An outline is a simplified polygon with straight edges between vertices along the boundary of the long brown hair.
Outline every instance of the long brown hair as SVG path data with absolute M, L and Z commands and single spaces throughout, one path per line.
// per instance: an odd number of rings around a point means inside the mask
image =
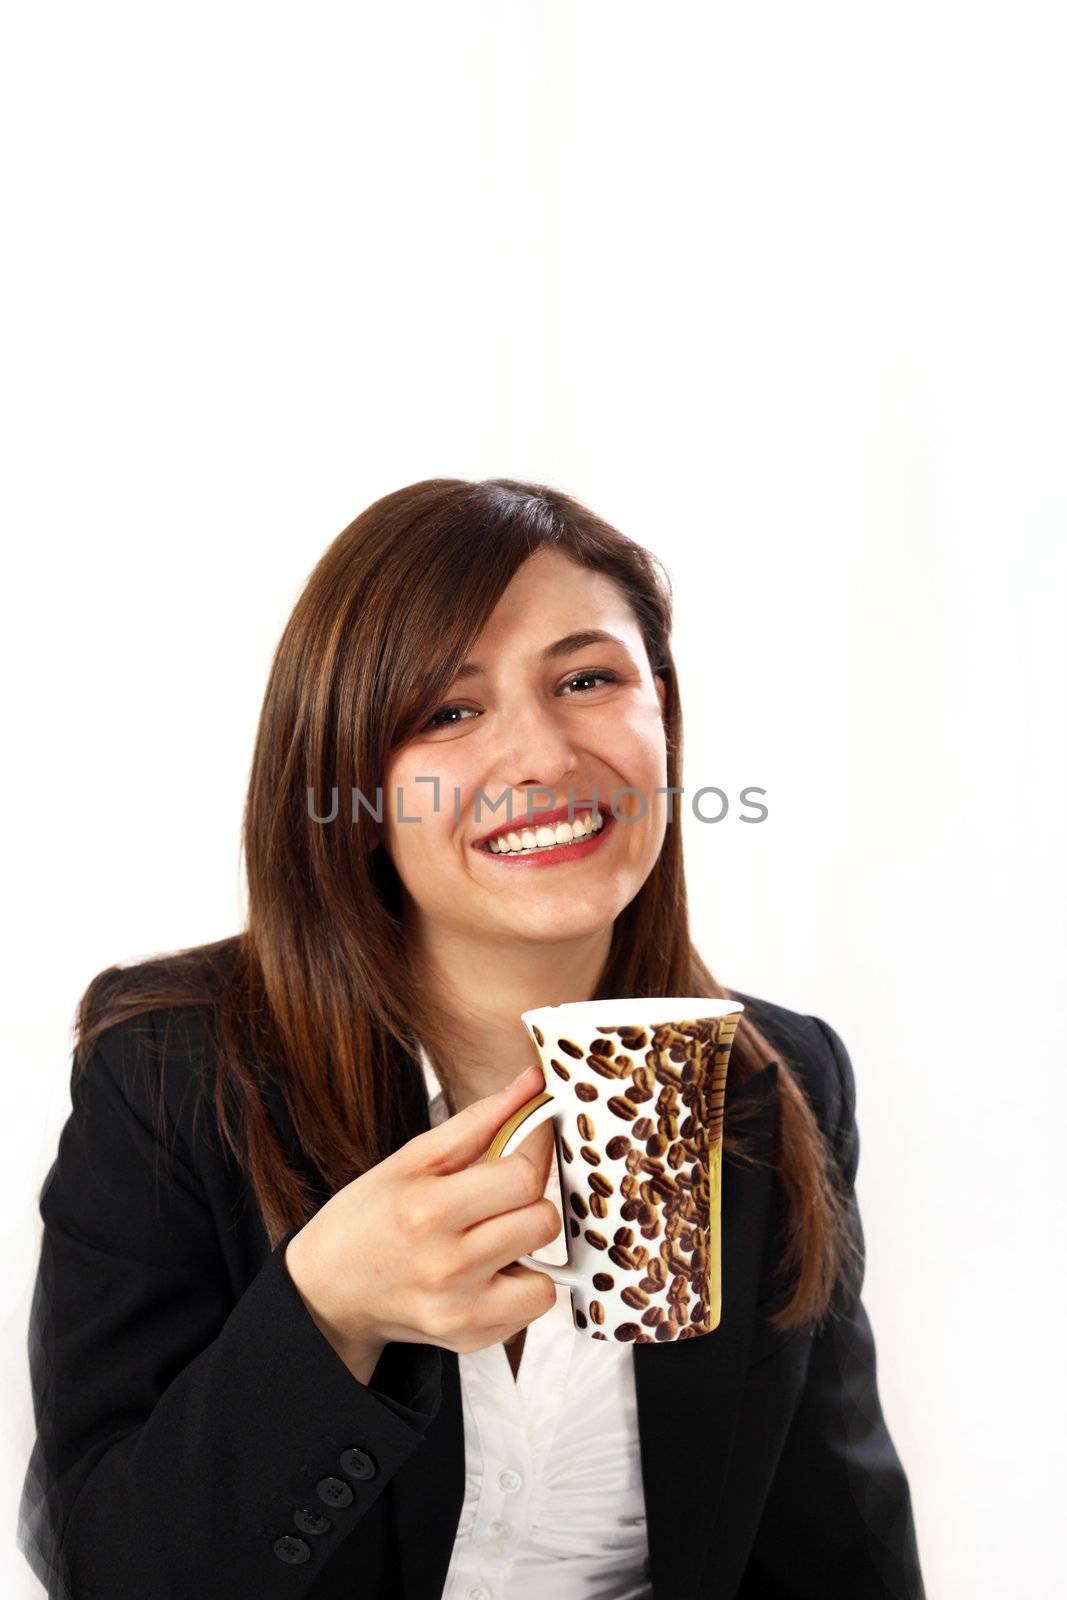
M 281 1090 L 303 1156 L 332 1194 L 395 1149 L 398 1101 L 396 1047 L 412 1055 L 421 1039 L 435 1060 L 439 1025 L 409 973 L 399 878 L 368 826 L 324 825 L 311 814 L 329 813 L 332 790 L 348 798 L 354 784 L 373 806 L 391 754 L 431 716 L 515 572 L 534 551 L 546 545 L 615 580 L 638 620 L 652 671 L 664 679 L 668 785 L 680 787 L 682 738 L 679 693 L 670 646 L 672 607 L 669 576 L 654 556 L 568 495 L 544 485 L 510 480 L 429 479 L 377 499 L 330 544 L 309 577 L 275 652 L 261 712 L 243 820 L 243 849 L 248 881 L 247 926 L 234 937 L 97 975 L 79 1002 L 75 1025 L 75 1081 L 104 1029 L 157 1008 L 205 1006 L 213 1045 L 212 1100 L 221 1136 L 248 1177 L 271 1246 L 315 1212 L 314 1188 L 292 1163 L 269 1114 L 253 1062 L 267 1068 Z M 778 1058 L 776 1160 L 787 1204 L 780 1271 L 795 1281 L 792 1296 L 770 1319 L 780 1332 L 820 1324 L 852 1251 L 836 1160 L 795 1073 L 745 1011 L 735 1040 L 728 1077 L 725 1149 L 746 1158 L 742 1119 L 730 1119 L 730 1090 Z M 595 998 L 667 995 L 729 996 L 690 943 L 680 827 L 673 825 L 645 885 L 616 919 L 610 953 Z

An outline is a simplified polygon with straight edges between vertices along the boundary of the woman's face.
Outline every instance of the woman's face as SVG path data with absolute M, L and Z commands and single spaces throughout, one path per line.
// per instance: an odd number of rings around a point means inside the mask
M 466 671 L 458 673 L 427 725 L 392 755 L 385 777 L 383 841 L 417 915 L 443 930 L 468 938 L 539 942 L 578 939 L 608 927 L 644 884 L 662 848 L 666 819 L 666 747 L 662 713 L 665 685 L 652 674 L 637 621 L 614 582 L 556 551 L 541 549 L 517 571 L 471 651 Z M 512 843 L 529 844 L 551 826 L 554 845 L 523 853 L 495 853 L 486 836 L 510 832 Z M 594 796 L 605 823 L 595 835 L 581 832 Z M 612 637 L 584 643 L 564 641 L 594 629 Z M 573 798 L 574 828 L 567 828 L 568 788 Z M 550 821 L 550 809 L 563 812 L 563 824 Z

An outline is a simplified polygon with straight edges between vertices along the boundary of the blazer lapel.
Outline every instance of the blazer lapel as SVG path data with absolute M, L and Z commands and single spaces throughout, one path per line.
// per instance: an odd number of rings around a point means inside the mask
M 728 1467 L 753 1329 L 772 1182 L 778 1065 L 774 1059 L 730 1097 L 727 1105 L 756 1097 L 760 1109 L 739 1127 L 758 1166 L 724 1157 L 722 1191 L 722 1318 L 716 1330 L 699 1338 L 661 1345 L 634 1345 L 633 1355 L 653 1594 L 676 1600 L 694 1600 L 705 1554 L 716 1533 L 717 1511 Z

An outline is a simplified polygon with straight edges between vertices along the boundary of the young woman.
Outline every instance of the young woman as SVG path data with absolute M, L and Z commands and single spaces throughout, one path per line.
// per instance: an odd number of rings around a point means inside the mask
M 671 654 L 669 581 L 651 555 L 560 491 L 520 481 L 423 481 L 376 501 L 333 542 L 309 578 L 277 649 L 263 705 L 245 813 L 248 925 L 235 938 L 97 976 L 78 1007 L 71 1115 L 39 1201 L 45 1229 L 30 1341 L 39 1431 L 24 1493 L 21 1544 L 52 1593 L 83 1600 L 353 1600 L 354 1596 L 449 1600 L 922 1597 L 909 1488 L 878 1404 L 872 1332 L 860 1298 L 864 1241 L 854 1191 L 858 1155 L 853 1068 L 839 1036 L 823 1022 L 747 995 L 727 1077 L 723 1195 L 723 1318 L 710 1336 L 615 1346 L 576 1334 L 565 1292 L 516 1257 L 565 1252 L 549 1124 L 501 1162 L 480 1161 L 503 1121 L 543 1086 L 519 1013 L 538 1005 L 620 996 L 727 995 L 691 946 L 676 797 L 682 787 L 680 695 Z

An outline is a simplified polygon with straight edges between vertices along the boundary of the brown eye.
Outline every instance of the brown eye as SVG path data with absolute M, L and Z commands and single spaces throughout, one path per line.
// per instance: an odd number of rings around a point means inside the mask
M 565 682 L 565 686 L 580 682 L 604 682 L 608 683 L 617 681 L 617 675 L 612 672 L 597 670 L 583 671 L 573 674 Z
M 468 712 L 475 716 L 479 714 L 471 708 L 457 705 L 449 705 L 441 708 L 433 714 L 425 725 L 423 732 L 439 727 L 446 727 L 456 725 L 451 721 L 438 720 L 450 717 L 452 713 L 459 713 Z

